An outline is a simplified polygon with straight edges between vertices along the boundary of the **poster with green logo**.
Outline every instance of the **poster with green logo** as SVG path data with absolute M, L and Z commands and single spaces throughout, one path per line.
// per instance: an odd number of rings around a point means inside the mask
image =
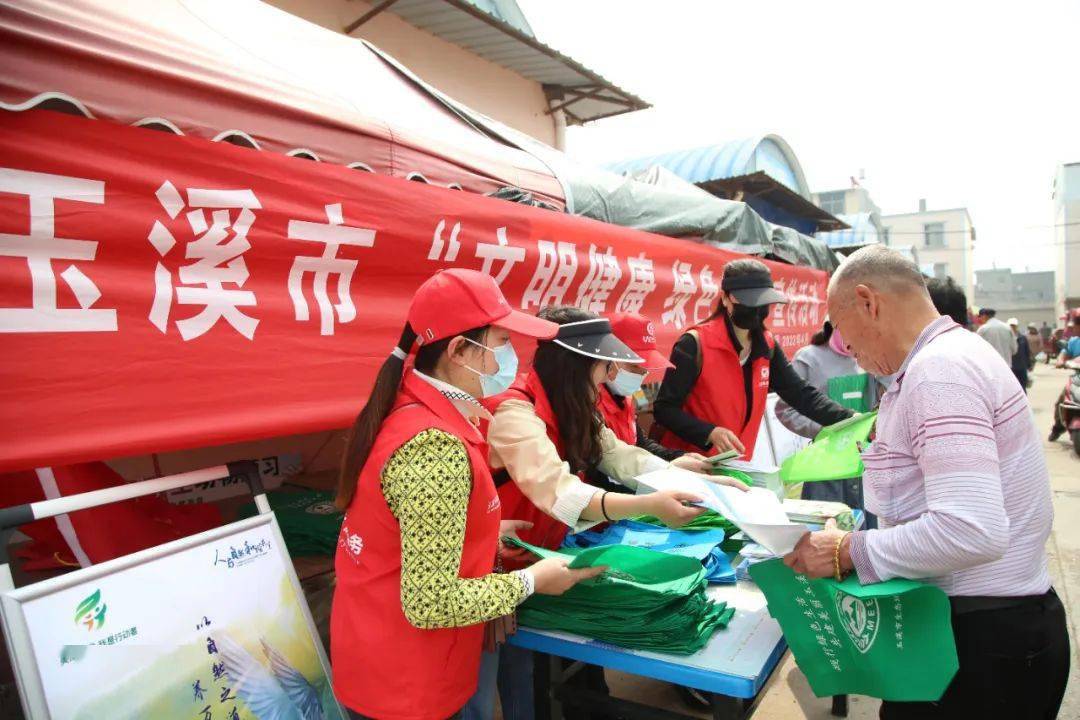
M 860 694 L 891 701 L 934 701 L 939 700 L 958 669 L 949 598 L 938 588 L 914 581 L 899 579 L 863 586 L 852 576 L 839 583 L 832 579 L 811 579 L 793 572 L 778 559 L 751 565 L 750 575 L 766 596 L 770 614 L 778 621 L 790 649 L 815 694 L 820 697 L 842 694 Z
M 344 720 L 333 694 L 326 660 L 305 605 L 289 573 L 280 534 L 269 515 L 260 515 L 216 530 L 8 592 L 2 596 L 5 626 L 13 629 L 17 673 L 32 717 L 72 720 Z

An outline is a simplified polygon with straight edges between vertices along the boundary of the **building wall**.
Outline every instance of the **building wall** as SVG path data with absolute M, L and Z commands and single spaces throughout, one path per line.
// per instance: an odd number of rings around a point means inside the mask
M 918 253 L 919 265 L 924 271 L 944 265 L 944 274 L 952 276 L 964 289 L 970 304 L 974 304 L 974 242 L 972 238 L 973 225 L 965 208 L 882 216 L 881 220 L 888 233 L 888 242 L 892 245 L 914 245 Z M 926 225 L 932 223 L 943 223 L 945 246 L 941 248 L 927 247 L 924 231 Z
M 1012 273 L 1013 294 L 1019 299 L 1026 301 L 1053 302 L 1055 291 L 1055 271 L 1036 271 L 1034 272 Z
M 1009 269 L 976 270 L 976 287 L 973 305 L 977 307 L 989 307 L 995 309 L 999 318 L 1003 321 L 1015 316 L 1023 326 L 1032 322 L 1040 326 L 1044 321 L 1054 326 L 1056 315 L 1061 314 L 1055 312 L 1055 272 L 1049 271 L 1014 273 Z
M 1055 222 L 1056 286 L 1055 298 L 1057 311 L 1060 316 L 1065 310 L 1080 307 L 1080 162 L 1060 166 L 1056 180 L 1054 190 Z
M 393 57 L 421 78 L 449 96 L 476 110 L 550 145 L 555 145 L 555 125 L 552 116 L 547 114 L 548 104 L 540 84 L 470 53 L 464 49 L 408 24 L 392 12 L 391 7 L 357 29 L 354 36 L 366 39 Z M 356 0 L 266 0 L 271 4 L 294 15 L 339 33 L 370 9 L 372 4 Z
M 834 214 L 844 214 L 849 215 L 868 212 L 881 212 L 874 202 L 865 188 L 859 187 L 813 193 L 813 201 L 822 208 L 822 195 L 834 196 L 838 193 L 843 193 L 843 205 L 839 208 L 824 208 Z

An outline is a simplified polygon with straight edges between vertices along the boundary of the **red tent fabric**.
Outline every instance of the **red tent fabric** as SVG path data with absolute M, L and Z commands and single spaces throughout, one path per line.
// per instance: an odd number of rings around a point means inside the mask
M 682 329 L 706 318 L 715 307 L 724 263 L 740 255 L 690 241 L 668 238 L 547 210 L 243 148 L 38 110 L 0 114 L 0 325 L 5 351 L 0 354 L 0 472 L 346 428 L 357 413 L 376 371 L 399 337 L 414 288 L 442 267 L 467 267 L 492 274 L 512 303 L 528 313 L 551 304 L 573 304 L 598 313 L 640 312 L 655 320 L 657 341 L 666 353 Z M 804 344 L 824 319 L 825 273 L 773 263 L 774 277 L 793 302 L 775 308 L 771 328 L 788 353 Z
M 20 528 L 34 542 L 20 552 L 27 570 L 96 564 L 218 526 L 223 521 L 216 506 L 202 504 L 174 506 L 161 497 L 149 496 L 33 522 Z M 0 475 L 0 506 L 6 507 L 122 485 L 125 480 L 103 463 L 95 462 L 52 468 L 43 468 Z
M 152 4 L 103 0 L 17 0 L 0 4 L 0 107 L 12 110 L 58 105 L 55 94 L 76 101 L 87 116 L 127 125 L 150 121 L 170 125 L 181 133 L 212 140 L 241 132 L 265 151 L 282 154 L 304 149 L 324 162 L 344 165 L 359 163 L 378 174 L 405 177 L 416 171 L 435 184 L 484 193 L 506 185 L 518 186 L 559 207 L 564 206 L 562 189 L 550 170 L 532 155 L 491 138 L 463 121 L 390 66 L 363 41 L 329 31 L 256 0 L 156 0 Z

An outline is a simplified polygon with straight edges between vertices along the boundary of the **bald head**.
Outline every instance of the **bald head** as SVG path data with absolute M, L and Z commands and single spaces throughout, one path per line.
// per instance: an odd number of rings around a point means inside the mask
M 882 245 L 872 245 L 854 252 L 832 276 L 829 287 L 830 300 L 835 299 L 844 303 L 855 298 L 852 291 L 857 285 L 864 285 L 880 293 L 896 295 L 916 294 L 928 297 L 925 281 L 924 277 L 913 262 L 901 254 Z
M 875 375 L 890 375 L 898 370 L 917 337 L 928 324 L 939 316 L 931 301 L 922 275 L 914 263 L 898 253 L 879 244 L 858 250 L 833 274 L 828 291 L 828 308 L 831 321 L 861 366 Z

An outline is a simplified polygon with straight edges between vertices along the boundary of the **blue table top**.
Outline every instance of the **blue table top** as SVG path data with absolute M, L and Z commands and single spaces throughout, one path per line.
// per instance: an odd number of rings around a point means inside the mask
M 709 587 L 708 592 L 711 598 L 728 602 L 736 611 L 728 626 L 716 632 L 705 647 L 695 654 L 684 656 L 626 649 L 568 633 L 520 628 L 510 641 L 513 645 L 641 676 L 654 678 L 705 691 L 741 698 L 754 698 L 768 679 L 786 649 L 779 625 L 769 615 L 763 594 L 752 582 L 740 582 L 735 585 Z
M 778 624 L 768 613 L 764 596 L 753 582 L 740 581 L 735 585 L 713 585 L 707 591 L 711 598 L 725 601 L 737 611 L 728 626 L 716 632 L 705 647 L 695 654 L 683 656 L 625 649 L 582 636 L 567 633 L 520 628 L 509 642 L 516 646 L 557 656 L 737 698 L 754 698 L 767 681 L 787 647 Z M 865 518 L 861 510 L 855 510 L 856 527 L 861 527 Z

